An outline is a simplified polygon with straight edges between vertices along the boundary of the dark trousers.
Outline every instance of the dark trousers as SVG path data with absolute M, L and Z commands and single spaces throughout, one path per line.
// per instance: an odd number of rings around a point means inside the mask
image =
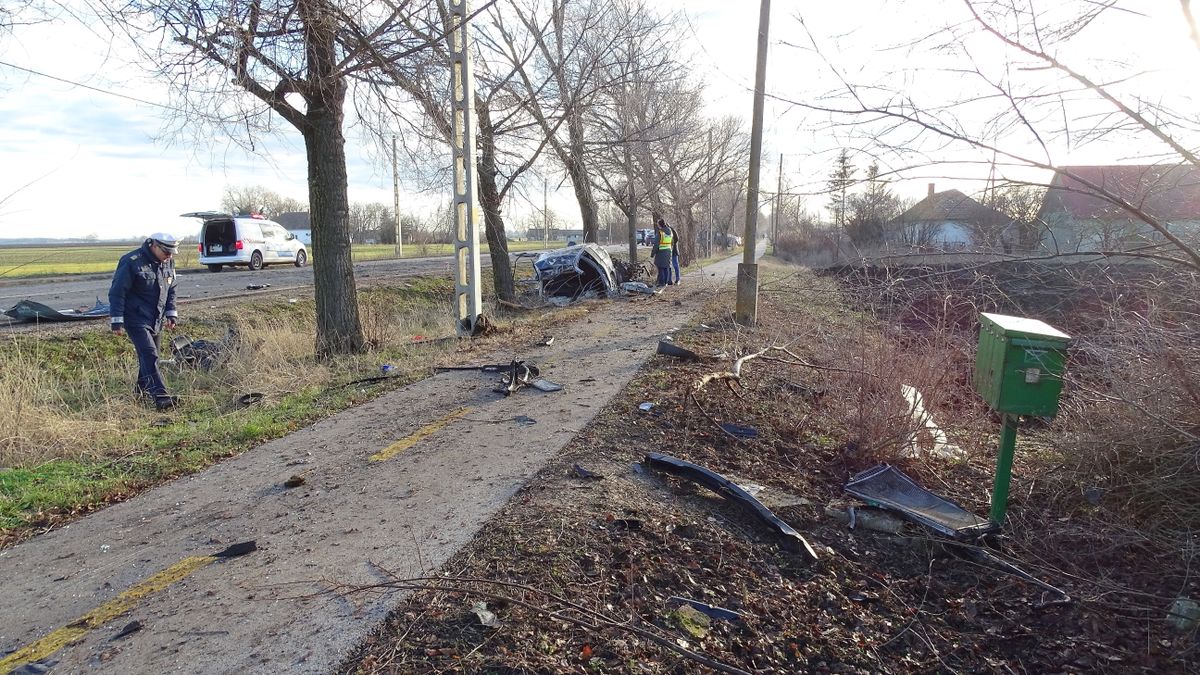
M 680 268 L 679 259 L 678 255 L 673 255 L 672 257 L 673 279 L 675 284 L 678 284 L 680 280 Z
M 124 328 L 135 349 L 138 361 L 138 371 L 137 388 L 138 392 L 157 398 L 168 395 L 158 365 L 158 349 L 159 333 L 150 326 L 128 325 Z

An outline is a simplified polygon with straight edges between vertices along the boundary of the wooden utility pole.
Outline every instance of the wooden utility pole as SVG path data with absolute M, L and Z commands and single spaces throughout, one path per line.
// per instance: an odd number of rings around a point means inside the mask
M 477 199 L 475 177 L 476 159 L 473 74 L 470 61 L 467 0 L 450 0 L 450 21 L 451 25 L 450 54 L 452 77 L 452 117 L 455 121 L 452 141 L 454 181 L 455 258 L 456 264 L 455 287 L 457 320 L 456 325 L 457 335 L 470 336 L 475 334 L 482 314 L 480 246 L 480 226 L 477 215 Z
M 393 176 L 394 199 L 395 253 L 398 258 L 403 258 L 402 239 L 402 230 L 399 209 L 400 202 L 399 193 L 397 142 L 397 136 L 393 133 L 392 144 Z
M 738 265 L 735 319 L 740 325 L 751 326 L 757 322 L 757 297 L 758 279 L 755 258 L 757 231 L 757 223 L 762 130 L 769 30 L 770 0 L 761 0 L 752 124 L 751 146 L 745 226 L 744 253 L 743 262 Z
M 781 214 L 782 196 L 783 160 L 783 155 L 781 152 L 779 160 L 778 181 L 777 186 L 776 201 L 772 216 L 772 234 L 771 238 L 772 248 L 772 254 L 775 254 L 777 247 L 777 242 L 779 218 Z

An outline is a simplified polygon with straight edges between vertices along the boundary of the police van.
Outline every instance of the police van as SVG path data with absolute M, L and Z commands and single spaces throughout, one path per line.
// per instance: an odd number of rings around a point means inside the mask
M 191 212 L 181 216 L 203 219 L 199 240 L 199 262 L 215 273 L 227 266 L 245 266 L 252 270 L 258 270 L 270 264 L 289 263 L 302 268 L 308 261 L 307 248 L 296 236 L 277 223 L 258 216 L 233 215 L 213 212 Z

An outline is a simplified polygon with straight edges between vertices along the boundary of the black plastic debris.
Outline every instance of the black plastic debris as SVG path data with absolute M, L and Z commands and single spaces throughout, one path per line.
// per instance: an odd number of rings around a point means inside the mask
M 534 418 L 524 415 L 520 415 L 513 418 L 514 422 L 521 426 L 534 426 L 537 422 Z
M 301 475 L 293 475 L 286 480 L 282 485 L 286 488 L 293 488 L 298 487 L 304 484 L 307 480 Z
M 670 596 L 667 600 L 668 604 L 675 605 L 689 605 L 704 614 L 712 618 L 730 621 L 736 621 L 741 620 L 741 615 L 734 611 L 723 608 L 710 605 L 693 599 L 676 596 Z
M 237 557 L 248 554 L 257 550 L 256 541 L 251 540 L 232 545 L 214 555 L 214 557 L 221 558 L 230 558 Z
M 98 319 L 109 317 L 110 309 L 109 304 L 101 302 L 98 297 L 95 304 L 92 308 L 68 309 L 55 309 L 41 303 L 30 300 L 22 300 L 3 313 L 16 321 L 29 322 L 51 322 L 80 321 Z
M 786 548 L 799 553 L 811 561 L 817 561 L 817 554 L 800 533 L 779 518 L 759 501 L 735 483 L 708 469 L 680 459 L 659 453 L 651 453 L 646 456 L 645 463 L 649 468 L 662 471 L 701 484 L 725 498 L 741 504 L 746 507 L 761 521 L 777 532 Z
M 634 531 L 641 530 L 643 525 L 642 521 L 638 519 L 621 518 L 617 518 L 610 521 L 611 529 L 621 531 Z
M 577 463 L 573 465 L 574 475 L 582 479 L 597 481 L 603 479 L 603 476 L 587 469 Z
M 268 282 L 263 284 L 250 284 L 246 286 L 246 290 L 263 290 L 271 286 Z
M 664 355 L 682 359 L 689 361 L 695 361 L 702 360 L 700 356 L 691 350 L 675 345 L 672 343 L 664 340 L 660 340 L 657 349 L 657 353 Z
M 261 403 L 265 398 L 264 394 L 257 392 L 252 392 L 240 396 L 237 400 L 237 407 L 247 407 Z
M 757 438 L 759 434 L 757 430 L 753 427 L 749 426 L 730 423 L 721 423 L 719 426 L 730 435 L 743 440 Z
M 132 634 L 142 629 L 143 625 L 140 621 L 134 620 L 127 624 L 110 639 L 110 641 L 114 641 Z
M 538 346 L 548 346 L 552 345 L 555 339 L 554 336 L 545 336 L 542 340 L 538 342 Z
M 196 368 L 203 370 L 211 370 L 219 363 L 220 359 L 233 345 L 237 338 L 236 332 L 232 329 L 227 329 L 226 335 L 219 340 L 193 339 L 185 335 L 181 335 L 173 338 L 170 345 L 173 359 L 178 365 Z
M 893 466 L 886 464 L 881 464 L 852 477 L 845 487 L 846 491 L 872 505 L 898 512 L 910 520 L 953 538 L 961 540 L 973 540 L 999 529 L 997 525 L 988 520 L 974 515 L 955 503 L 930 492 Z

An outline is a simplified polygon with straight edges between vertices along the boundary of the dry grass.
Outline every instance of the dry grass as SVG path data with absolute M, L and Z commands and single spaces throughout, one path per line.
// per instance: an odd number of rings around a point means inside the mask
M 325 388 L 366 373 L 378 375 L 381 363 L 394 363 L 397 377 L 428 370 L 428 363 L 436 354 L 427 347 L 413 348 L 414 338 L 443 335 L 453 323 L 439 288 L 429 291 L 365 290 L 360 296 L 363 327 L 370 346 L 369 353 L 323 362 L 314 357 L 315 318 L 311 301 L 290 304 L 281 298 L 261 300 L 233 314 L 197 317 L 162 339 L 163 373 L 171 391 L 184 398 L 184 411 L 204 416 L 204 409 L 223 410 L 230 400 L 244 393 L 257 392 L 274 402 L 309 388 Z M 155 420 L 132 394 L 137 362 L 126 338 L 113 336 L 102 328 L 88 327 L 49 334 L 25 333 L 9 335 L 0 347 L 0 467 L 28 467 L 56 459 L 120 454 L 126 450 L 121 434 Z M 170 340 L 177 335 L 220 342 L 227 333 L 232 336 L 215 369 L 206 371 L 171 363 Z

